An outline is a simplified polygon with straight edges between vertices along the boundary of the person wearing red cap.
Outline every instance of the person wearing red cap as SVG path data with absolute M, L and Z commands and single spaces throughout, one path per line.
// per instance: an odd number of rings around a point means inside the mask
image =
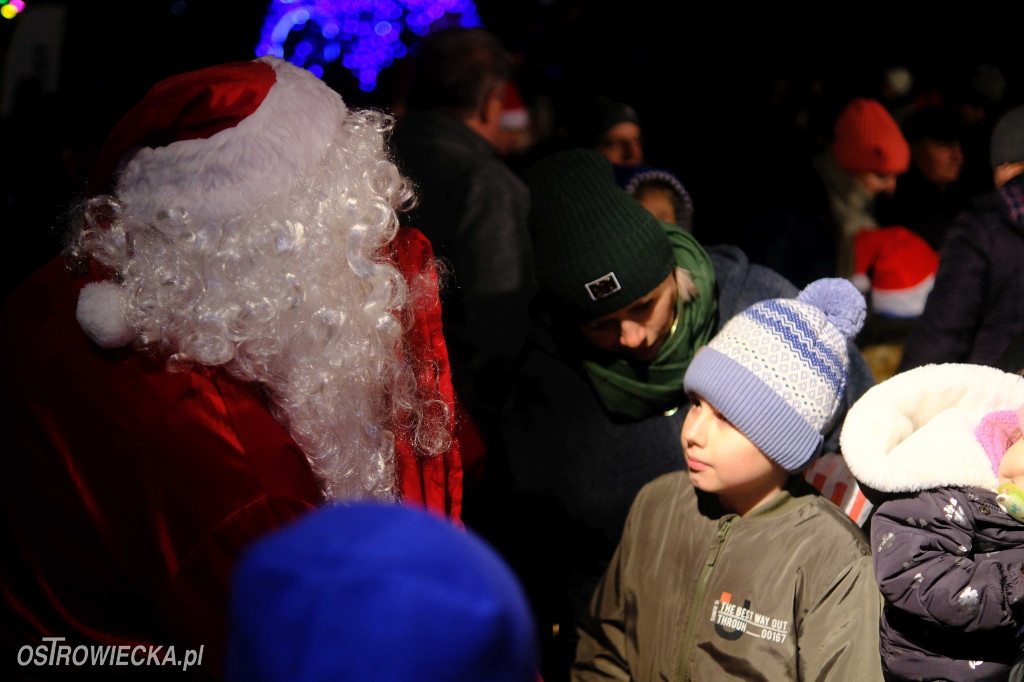
M 861 230 L 854 237 L 855 274 L 850 279 L 870 301 L 868 317 L 856 343 L 871 367 L 876 381 L 883 381 L 893 375 L 901 359 L 907 335 L 915 320 L 922 312 L 929 294 L 933 288 L 940 257 L 923 237 L 904 226 L 895 225 Z
M 910 148 L 898 125 L 883 105 L 872 99 L 856 98 L 845 107 L 836 120 L 831 148 L 815 159 L 815 167 L 824 185 L 838 241 L 837 274 L 847 277 L 853 274 L 852 239 L 859 229 L 878 225 L 874 212 L 876 196 L 883 193 L 891 194 L 895 191 L 897 176 L 906 172 L 910 163 Z
M 504 94 L 502 100 L 502 108 L 499 118 L 499 129 L 495 136 L 495 147 L 502 158 L 514 157 L 518 158 L 524 156 L 534 144 L 534 134 L 530 111 L 523 100 L 518 87 L 512 79 L 505 82 Z
M 876 229 L 862 230 L 854 238 L 855 273 L 851 280 L 866 295 L 870 293 L 870 308 L 873 313 L 896 318 L 912 319 L 920 315 L 933 285 L 939 261 L 938 255 L 922 237 L 902 226 L 890 226 Z
M 220 677 L 229 573 L 238 554 L 254 539 L 326 502 L 361 499 L 415 504 L 459 523 L 461 495 L 460 449 L 452 431 L 454 406 L 430 243 L 416 231 L 398 228 L 397 212 L 412 200 L 410 185 L 389 160 L 384 140 L 392 121 L 381 113 L 350 110 L 336 93 L 308 72 L 270 57 L 183 73 L 158 83 L 116 126 L 101 151 L 69 249 L 26 280 L 2 308 L 1 400 L 9 422 L 0 495 L 0 534 L 5 560 L 0 572 L 5 679 L 67 674 L 157 676 L 167 668 L 137 668 L 154 648 L 163 662 L 170 646 L 204 652 L 197 676 Z M 133 665 L 95 668 L 76 654 L 92 647 L 129 647 Z M 76 651 L 72 658 L 37 656 L 40 646 Z

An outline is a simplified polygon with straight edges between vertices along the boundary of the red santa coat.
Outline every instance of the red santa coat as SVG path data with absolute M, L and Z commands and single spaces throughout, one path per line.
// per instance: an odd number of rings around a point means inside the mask
M 179 659 L 187 648 L 205 647 L 200 674 L 219 678 L 226 623 L 227 590 L 233 562 L 248 542 L 320 505 L 321 496 L 305 455 L 269 412 L 257 386 L 234 381 L 218 368 L 200 367 L 186 372 L 168 372 L 158 358 L 127 348 L 106 351 L 90 343 L 74 319 L 78 293 L 85 280 L 72 278 L 56 258 L 25 282 L 5 304 L 2 315 L 0 408 L 9 421 L 0 484 L 2 562 L 0 584 L 4 611 L 0 650 L 11 675 L 81 673 L 91 669 L 72 666 L 50 669 L 17 665 L 16 656 L 24 645 L 39 646 L 42 637 L 65 637 L 65 645 L 176 645 Z M 396 467 L 402 498 L 460 522 L 461 470 L 457 439 L 447 453 L 429 458 L 418 457 L 400 432 L 396 449 Z M 419 382 L 433 382 L 454 409 L 438 305 L 419 312 L 405 341 L 413 354 L 430 359 L 420 365 Z M 430 243 L 415 230 L 403 230 L 392 246 L 393 256 L 405 276 L 430 267 Z M 92 673 L 158 676 L 160 668 L 92 668 Z

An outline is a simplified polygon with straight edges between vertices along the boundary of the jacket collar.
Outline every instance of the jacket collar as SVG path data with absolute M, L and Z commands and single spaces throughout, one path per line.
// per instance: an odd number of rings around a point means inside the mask
M 744 521 L 765 519 L 773 520 L 805 505 L 809 499 L 819 495 L 800 475 L 792 475 L 784 488 L 774 497 L 756 507 L 743 517 Z M 722 523 L 739 516 L 723 508 L 714 494 L 704 492 L 695 488 L 695 492 L 698 498 L 698 507 L 703 514 Z

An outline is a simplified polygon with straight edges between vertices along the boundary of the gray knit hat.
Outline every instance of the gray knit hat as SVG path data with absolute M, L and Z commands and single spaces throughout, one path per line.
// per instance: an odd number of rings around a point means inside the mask
M 654 290 L 670 275 L 675 264 L 673 251 L 666 234 L 658 220 L 617 184 L 611 163 L 600 153 L 585 149 L 573 149 L 557 153 L 541 161 L 525 174 L 531 193 L 530 227 L 537 277 L 542 289 L 576 321 L 584 321 L 600 317 L 625 307 Z
M 833 421 L 847 382 L 849 361 L 847 344 L 861 329 L 867 312 L 864 298 L 849 281 L 838 277 L 813 281 L 794 299 L 775 299 L 758 302 L 730 320 L 708 344 L 696 354 L 684 378 L 684 389 L 697 393 L 717 409 L 764 454 L 790 472 L 797 472 L 819 454 L 824 433 Z
M 990 162 L 993 170 L 1003 164 L 1024 161 L 1024 105 L 1020 105 L 1005 112 L 998 121 L 993 130 L 991 138 L 990 155 Z

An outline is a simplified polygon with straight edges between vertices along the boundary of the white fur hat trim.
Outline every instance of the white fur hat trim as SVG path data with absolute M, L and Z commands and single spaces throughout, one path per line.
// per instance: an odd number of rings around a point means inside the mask
M 76 312 L 76 319 L 88 338 L 102 348 L 111 349 L 125 346 L 134 340 L 135 334 L 123 316 L 122 308 L 121 287 L 109 281 L 87 283 L 80 292 Z
M 115 189 L 117 196 L 135 208 L 155 213 L 167 209 L 185 209 L 196 222 L 215 221 L 249 212 L 266 196 L 284 190 L 308 177 L 318 167 L 347 116 L 347 108 L 339 95 L 308 71 L 273 57 L 262 57 L 255 61 L 265 62 L 275 70 L 276 80 L 257 109 L 233 126 L 204 139 L 179 140 L 162 147 L 145 147 L 137 151 L 121 169 Z

